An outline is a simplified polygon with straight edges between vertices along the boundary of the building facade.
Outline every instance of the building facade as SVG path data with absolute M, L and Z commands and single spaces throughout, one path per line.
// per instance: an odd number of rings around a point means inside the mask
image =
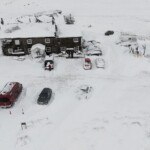
M 37 24 L 33 25 L 26 25 L 24 26 L 18 25 L 17 30 L 11 30 L 14 28 L 10 27 L 9 27 L 3 30 L 2 34 L 0 36 L 2 43 L 2 48 L 4 55 L 11 56 L 19 56 L 29 54 L 31 53 L 32 46 L 36 44 L 41 44 L 45 46 L 45 51 L 47 54 L 54 53 L 59 53 L 62 51 L 71 50 L 75 51 L 73 52 L 80 50 L 81 52 L 81 42 L 82 38 L 81 34 L 75 35 L 64 35 L 61 33 L 67 32 L 67 28 L 66 26 L 66 30 L 60 29 L 61 32 L 60 37 L 58 32 L 56 35 L 56 26 L 52 25 L 53 26 L 49 26 L 49 24 L 42 26 L 42 22 L 40 25 L 40 26 Z M 70 30 L 70 26 L 68 29 L 72 33 L 73 30 Z

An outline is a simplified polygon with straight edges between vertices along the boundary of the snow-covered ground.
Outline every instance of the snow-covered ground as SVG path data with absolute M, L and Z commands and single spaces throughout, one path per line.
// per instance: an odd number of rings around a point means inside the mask
M 9 109 L 0 109 L 0 149 L 5 150 L 72 150 L 126 150 L 150 150 L 150 75 L 150 59 L 143 57 L 135 57 L 124 47 L 115 44 L 119 39 L 119 32 L 127 32 L 143 36 L 150 36 L 150 0 L 92 0 L 82 0 L 82 2 L 77 0 L 45 0 L 41 1 L 33 0 L 1 0 L 0 7 L 0 13 L 2 17 L 11 17 L 22 15 L 57 9 L 61 9 L 65 12 L 72 12 L 75 16 L 77 25 L 81 26 L 84 38 L 88 40 L 97 40 L 102 43 L 103 56 L 99 56 L 105 59 L 106 65 L 105 70 L 96 68 L 95 62 L 96 56 L 90 56 L 93 64 L 92 70 L 83 70 L 83 64 L 84 58 L 74 59 L 67 59 L 63 57 L 55 57 L 55 69 L 52 71 L 45 71 L 43 67 L 43 62 L 30 59 L 30 56 L 26 56 L 24 61 L 19 61 L 12 57 L 3 56 L 0 51 L 0 90 L 8 81 L 17 81 L 23 84 L 24 90 L 13 107 Z M 53 95 L 49 104 L 45 106 L 41 106 L 37 104 L 37 99 L 39 94 L 44 87 L 50 87 L 53 91 Z M 92 87 L 91 92 L 85 96 L 81 94 L 80 87 L 86 85 Z M 115 34 L 108 37 L 104 36 L 105 31 L 109 29 L 115 30 Z M 21 130 L 21 122 L 27 122 L 27 129 Z

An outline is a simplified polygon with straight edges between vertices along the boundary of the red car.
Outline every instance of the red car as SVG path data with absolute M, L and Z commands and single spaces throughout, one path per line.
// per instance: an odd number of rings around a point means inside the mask
M 50 70 L 54 69 L 54 57 L 52 56 L 47 56 L 46 55 L 44 64 L 45 70 Z
M 17 98 L 20 94 L 22 91 L 22 84 L 21 84 L 17 82 L 8 82 L 4 87 L 2 91 L 0 93 L 0 106 L 3 107 L 11 107 L 13 105 Z
M 92 69 L 92 63 L 90 59 L 91 58 L 85 58 L 84 65 L 85 66 L 83 66 L 85 70 L 89 70 Z

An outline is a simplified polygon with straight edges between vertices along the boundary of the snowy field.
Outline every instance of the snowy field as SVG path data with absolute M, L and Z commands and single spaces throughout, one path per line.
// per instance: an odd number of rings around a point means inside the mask
M 150 0 L 92 0 L 82 0 L 82 2 L 77 0 L 45 0 L 41 1 L 35 0 L 1 0 L 0 5 L 0 11 L 1 17 L 12 17 L 20 15 L 24 15 L 43 11 L 59 9 L 65 12 L 72 12 L 75 16 L 76 20 L 76 24 L 81 26 L 84 38 L 88 40 L 96 40 L 101 42 L 103 54 L 101 57 L 105 59 L 106 65 L 105 69 L 96 68 L 95 62 L 96 56 L 90 56 L 93 66 L 92 70 L 84 70 L 83 67 L 84 58 L 76 59 L 68 59 L 61 57 L 55 57 L 55 69 L 52 71 L 45 71 L 43 67 L 43 62 L 39 62 L 30 58 L 30 56 L 26 56 L 24 61 L 19 61 L 14 57 L 5 57 L 0 51 L 0 90 L 8 81 L 17 81 L 23 84 L 24 90 L 13 107 L 8 109 L 0 109 L 0 150 L 83 150 L 150 150 L 150 58 L 140 57 L 135 57 L 130 53 L 128 53 L 127 48 L 115 44 L 119 39 L 119 32 L 127 32 L 146 37 L 150 35 Z M 53 91 L 53 95 L 49 104 L 44 106 L 38 105 L 37 100 L 39 94 L 44 87 L 50 87 Z M 80 89 L 83 85 L 87 85 L 92 88 L 91 92 L 85 95 Z M 109 29 L 115 30 L 115 34 L 108 37 L 104 36 L 105 31 Z M 27 129 L 21 130 L 21 122 L 27 122 Z

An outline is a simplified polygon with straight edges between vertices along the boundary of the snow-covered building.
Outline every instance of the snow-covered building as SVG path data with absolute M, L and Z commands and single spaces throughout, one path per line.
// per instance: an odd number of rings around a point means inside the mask
M 7 25 L 3 26 L 1 30 L 0 37 L 2 40 L 2 45 L 3 53 L 6 55 L 22 55 L 29 54 L 31 51 L 31 47 L 34 45 L 39 43 L 45 45 L 47 51 L 51 51 L 51 49 L 54 45 L 55 41 L 55 28 L 54 26 L 47 23 L 37 23 L 31 24 L 31 23 L 29 24 L 17 24 Z
M 58 53 L 65 50 L 81 50 L 81 40 L 82 36 L 79 28 L 74 25 L 67 25 L 57 26 L 56 24 L 46 23 L 21 23 L 17 24 L 10 24 L 2 26 L 0 32 L 0 38 L 2 41 L 2 47 L 4 55 L 23 55 L 30 54 L 31 52 L 31 47 L 36 44 L 40 44 L 45 45 L 45 49 L 46 53 Z
M 81 50 L 81 39 L 82 37 L 80 29 L 79 31 L 80 27 L 73 25 L 59 25 L 58 28 L 58 40 L 60 41 L 58 41 L 60 49 L 60 51 L 74 50 L 77 51 Z

